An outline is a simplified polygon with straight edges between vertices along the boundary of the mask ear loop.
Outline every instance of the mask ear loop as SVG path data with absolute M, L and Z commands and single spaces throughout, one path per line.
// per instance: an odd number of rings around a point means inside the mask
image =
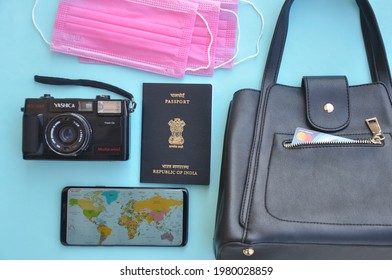
M 234 65 L 237 65 L 245 61 L 258 56 L 260 51 L 260 47 L 259 49 L 261 39 L 264 33 L 264 21 L 265 23 L 264 17 L 262 13 L 255 5 L 255 4 L 250 1 L 246 0 L 239 0 L 252 6 L 256 12 L 260 17 L 261 21 L 261 28 L 260 33 L 257 40 L 256 49 L 256 53 L 240 60 L 236 62 L 234 62 Z
M 251 5 L 256 12 L 260 17 L 261 21 L 261 25 L 262 25 L 260 33 L 258 37 L 256 47 L 256 51 L 254 54 L 244 58 L 238 61 L 234 62 L 234 65 L 237 65 L 245 61 L 258 56 L 260 51 L 260 47 L 259 49 L 261 39 L 264 33 L 264 21 L 265 23 L 264 17 L 261 11 L 251 2 L 247 0 L 240 0 L 240 1 L 248 4 Z M 237 57 L 240 50 L 239 43 L 240 43 L 241 33 L 240 23 L 238 15 L 233 11 L 221 8 L 222 11 L 231 13 L 232 14 L 236 17 L 238 30 L 237 47 L 235 55 L 232 58 L 225 62 L 217 66 L 215 66 L 215 69 L 219 68 L 234 60 Z
M 204 16 L 203 16 L 198 12 L 196 12 L 198 16 L 202 19 L 205 24 L 210 36 L 210 41 L 207 52 L 208 52 L 208 64 L 205 66 L 201 66 L 197 68 L 193 69 L 194 68 L 188 68 L 184 70 L 194 72 L 201 70 L 208 69 L 211 65 L 211 51 L 212 45 L 214 41 L 212 32 L 207 21 Z
M 35 12 L 38 2 L 38 0 L 35 0 L 34 5 L 32 11 L 32 20 L 34 25 L 36 29 L 39 33 L 41 37 L 46 44 L 50 46 L 50 42 L 46 39 L 43 33 L 38 26 L 36 22 L 35 16 Z

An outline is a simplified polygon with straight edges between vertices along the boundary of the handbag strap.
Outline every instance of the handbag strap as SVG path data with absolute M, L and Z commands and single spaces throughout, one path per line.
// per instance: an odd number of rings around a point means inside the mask
M 391 84 L 391 75 L 388 63 L 388 60 L 380 31 L 377 22 L 376 18 L 373 11 L 370 7 L 369 12 L 370 14 L 366 17 L 361 13 L 361 24 L 364 42 L 365 44 L 368 61 L 371 75 L 373 82 L 382 81 L 389 87 Z M 370 27 L 372 24 L 367 22 L 366 18 L 370 18 L 373 23 L 375 24 L 376 28 L 372 30 Z M 366 4 L 370 6 L 370 4 L 367 1 Z
M 362 31 L 364 41 L 371 75 L 373 82 L 383 82 L 392 94 L 392 85 L 390 72 L 386 53 L 383 41 L 375 15 L 368 0 L 356 0 L 360 10 L 360 14 Z M 271 43 L 266 63 L 263 80 L 262 91 L 264 94 L 268 88 L 277 82 L 281 62 L 288 31 L 290 10 L 294 0 L 286 0 L 283 6 L 277 22 L 274 34 Z

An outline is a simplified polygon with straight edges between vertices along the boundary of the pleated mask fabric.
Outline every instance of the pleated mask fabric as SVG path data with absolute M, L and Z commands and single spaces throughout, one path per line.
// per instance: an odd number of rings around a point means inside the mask
M 68 0 L 61 0 L 59 5 L 52 37 L 51 50 L 113 64 L 121 65 L 174 77 L 183 77 L 186 69 L 197 12 L 198 4 L 186 1 L 175 0 Z

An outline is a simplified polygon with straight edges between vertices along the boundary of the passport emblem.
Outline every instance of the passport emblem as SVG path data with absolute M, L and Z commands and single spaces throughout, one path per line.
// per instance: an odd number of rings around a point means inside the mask
M 186 124 L 185 121 L 184 121 L 179 118 L 174 118 L 168 122 L 169 127 L 170 127 L 171 136 L 169 137 L 168 141 L 170 145 L 183 145 L 185 141 L 182 135 L 184 128 Z

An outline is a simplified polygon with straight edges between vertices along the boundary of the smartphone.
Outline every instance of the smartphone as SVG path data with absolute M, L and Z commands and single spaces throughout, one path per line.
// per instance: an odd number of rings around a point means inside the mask
M 65 187 L 62 192 L 61 205 L 61 231 L 60 238 L 63 245 L 116 246 L 186 246 L 187 238 L 188 216 L 188 191 L 183 188 L 159 188 L 81 187 Z

